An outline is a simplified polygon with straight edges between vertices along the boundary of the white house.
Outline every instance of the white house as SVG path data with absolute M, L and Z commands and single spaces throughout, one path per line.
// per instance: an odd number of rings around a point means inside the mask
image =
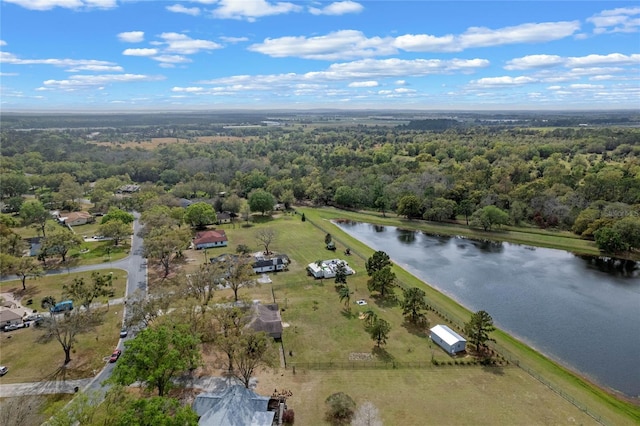
M 339 259 L 333 259 L 321 261 L 319 266 L 317 263 L 310 263 L 307 267 L 307 271 L 315 278 L 331 278 L 335 277 L 338 265 L 343 264 L 345 268 L 346 275 L 351 275 L 355 273 L 353 269 L 349 267 L 346 261 Z
M 464 351 L 466 344 L 466 340 L 458 334 L 445 325 L 437 325 L 430 329 L 431 333 L 430 338 L 448 353 L 453 354 Z

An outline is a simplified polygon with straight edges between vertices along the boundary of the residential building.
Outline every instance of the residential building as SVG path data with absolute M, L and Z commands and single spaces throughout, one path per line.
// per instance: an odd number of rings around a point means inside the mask
M 226 247 L 228 244 L 228 240 L 226 234 L 224 230 L 209 230 L 207 231 L 203 231 L 196 234 L 193 240 L 193 246 L 197 249 L 203 249 L 219 247 Z

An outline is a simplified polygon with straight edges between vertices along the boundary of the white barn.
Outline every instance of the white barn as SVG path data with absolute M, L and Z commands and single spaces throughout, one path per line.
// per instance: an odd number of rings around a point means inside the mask
M 448 353 L 453 354 L 464 351 L 466 346 L 466 339 L 465 339 L 447 326 L 445 325 L 437 325 L 430 329 L 431 333 L 430 338 Z

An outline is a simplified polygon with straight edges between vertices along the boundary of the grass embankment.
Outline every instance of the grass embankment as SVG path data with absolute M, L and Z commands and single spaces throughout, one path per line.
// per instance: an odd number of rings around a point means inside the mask
M 269 274 L 274 284 L 240 290 L 240 298 L 273 302 L 273 294 L 283 311 L 285 353 L 289 368 L 259 375 L 260 391 L 269 395 L 275 388 L 291 389 L 294 393 L 289 403 L 296 411 L 296 421 L 302 424 L 323 424 L 324 399 L 332 393 L 340 391 L 348 393 L 359 403 L 370 400 L 380 409 L 385 424 L 424 424 L 424 418 L 431 424 L 468 424 L 473 423 L 532 424 L 593 423 L 593 419 L 523 370 L 512 366 L 489 368 L 473 365 L 471 357 L 452 359 L 430 341 L 425 330 L 416 330 L 406 326 L 399 307 L 393 303 L 379 303 L 368 294 L 364 261 L 375 251 L 351 238 L 322 218 L 343 217 L 338 210 L 301 209 L 307 217 L 325 228 L 323 232 L 310 223 L 300 221 L 300 215 L 285 215 L 276 219 L 258 217 L 251 227 L 224 225 L 230 241 L 228 249 L 208 249 L 209 257 L 233 251 L 241 243 L 256 251 L 261 250 L 255 238 L 256 231 L 263 227 L 275 229 L 277 237 L 269 249 L 288 255 L 292 262 L 288 272 Z M 306 275 L 305 267 L 319 259 L 337 258 L 347 259 L 357 274 L 348 277 L 348 284 L 352 291 L 350 315 L 339 299 L 332 279 L 316 280 Z M 608 396 L 596 387 L 586 386 L 594 395 L 583 404 L 610 424 L 635 424 L 632 405 L 607 400 Z M 457 322 L 467 321 L 471 312 L 396 266 L 395 272 L 404 284 L 419 286 L 427 292 L 428 299 L 445 311 L 447 316 Z M 387 344 L 379 351 L 366 332 L 358 313 L 369 307 L 391 324 L 392 329 Z M 560 368 L 564 392 L 577 398 L 581 387 L 570 381 L 574 375 Z M 531 356 L 530 365 L 537 362 L 538 354 L 522 345 L 524 353 L 517 352 L 515 343 L 511 351 L 522 361 Z M 334 252 L 325 249 L 324 236 L 327 231 L 336 237 L 338 249 Z M 373 366 L 384 361 L 397 364 L 398 369 L 352 369 L 363 366 Z M 188 264 L 188 268 L 196 267 L 206 256 L 201 252 L 190 252 L 194 261 Z M 542 372 L 558 368 L 553 363 L 540 357 Z M 230 290 L 216 293 L 217 301 L 231 298 Z M 447 322 L 430 311 L 429 318 L 432 324 Z M 448 365 L 435 367 L 431 363 L 431 357 Z M 343 252 L 347 245 L 353 251 L 353 256 L 345 256 Z M 363 298 L 369 305 L 357 306 L 354 301 Z M 355 357 L 371 357 L 369 361 L 351 361 Z M 501 334 L 497 334 L 499 343 L 508 342 Z M 362 217 L 352 216 L 353 220 L 367 220 Z M 298 366 L 293 376 L 292 365 Z
M 43 334 L 40 328 L 34 326 L 0 334 L 0 364 L 9 366 L 9 373 L 0 378 L 0 383 L 33 382 L 58 379 L 63 372 L 67 379 L 90 377 L 104 365 L 104 357 L 109 355 L 117 343 L 122 322 L 122 304 L 93 310 L 103 314 L 103 323 L 90 332 L 79 335 L 72 353 L 72 361 L 66 369 L 60 369 L 64 356 L 63 350 L 56 340 L 41 344 L 37 339 Z M 50 275 L 28 280 L 26 284 L 27 290 L 23 291 L 20 281 L 8 281 L 0 284 L 0 293 L 12 293 L 25 308 L 42 311 L 41 302 L 45 296 L 52 296 L 58 300 L 62 299 L 62 285 L 72 283 L 74 278 L 81 278 L 90 284 L 92 272 Z M 127 275 L 126 271 L 115 269 L 105 269 L 98 272 L 105 274 L 113 273 L 114 298 L 124 298 Z M 94 301 L 104 303 L 107 299 L 101 298 Z M 30 306 L 26 304 L 29 299 L 33 300 Z

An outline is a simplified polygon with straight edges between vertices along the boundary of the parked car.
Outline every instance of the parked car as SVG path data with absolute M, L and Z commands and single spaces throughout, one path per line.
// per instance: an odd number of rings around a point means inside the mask
M 8 368 L 5 366 L 0 366 L 0 376 L 4 376 L 8 371 Z
M 36 321 L 40 320 L 44 318 L 42 314 L 32 314 L 25 317 L 24 317 L 23 321 Z
M 109 359 L 110 364 L 111 363 L 115 363 L 117 361 L 121 354 L 121 350 L 119 349 L 115 349 L 117 350 L 114 350 Z
M 8 332 L 23 328 L 25 328 L 29 327 L 29 323 L 28 322 L 26 323 L 22 322 L 24 323 L 16 324 L 10 324 L 5 326 L 3 330 L 3 331 Z
M 128 333 L 127 329 L 124 326 L 120 331 L 120 335 L 119 333 L 120 338 L 124 338 L 127 337 Z

